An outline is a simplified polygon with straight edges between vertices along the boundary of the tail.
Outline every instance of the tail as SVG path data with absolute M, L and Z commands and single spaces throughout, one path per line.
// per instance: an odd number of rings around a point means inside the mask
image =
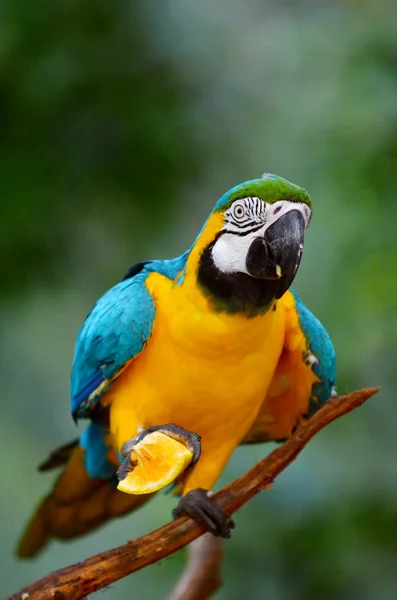
M 53 452 L 47 460 L 39 467 L 39 471 L 46 471 L 66 464 L 63 472 L 57 480 L 51 493 L 43 499 L 27 526 L 18 545 L 17 553 L 22 558 L 29 558 L 41 551 L 52 538 L 67 540 L 80 536 L 99 527 L 112 518 L 121 516 L 137 508 L 149 500 L 153 494 L 135 496 L 118 491 L 113 480 L 100 478 L 90 478 L 84 466 L 84 450 L 77 441 L 60 448 Z

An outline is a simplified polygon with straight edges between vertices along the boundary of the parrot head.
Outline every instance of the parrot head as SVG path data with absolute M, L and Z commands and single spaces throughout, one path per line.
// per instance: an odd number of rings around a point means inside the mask
M 253 315 L 266 310 L 287 291 L 295 278 L 302 256 L 305 232 L 311 218 L 311 200 L 306 191 L 282 178 L 271 174 L 264 174 L 262 178 L 245 182 L 233 188 L 220 198 L 211 214 L 198 239 L 201 249 L 198 261 L 197 279 L 202 288 L 220 309 L 232 312 L 247 312 Z

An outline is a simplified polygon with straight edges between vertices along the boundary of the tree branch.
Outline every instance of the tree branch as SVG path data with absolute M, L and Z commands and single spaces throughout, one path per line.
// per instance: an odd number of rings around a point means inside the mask
M 189 546 L 189 558 L 188 563 L 180 579 L 168 600 L 207 600 L 221 585 L 220 567 L 224 540 L 211 534 L 207 533 L 192 542 Z
M 29 585 L 11 596 L 8 600 L 80 600 L 92 593 L 148 565 L 156 562 L 180 549 L 203 534 L 204 529 L 188 517 L 181 517 L 153 532 L 117 548 L 100 553 L 85 560 L 52 573 Z M 377 392 L 380 388 L 372 388 L 354 392 L 345 396 L 331 399 L 312 417 L 298 428 L 290 438 L 246 473 L 213 496 L 228 517 L 245 504 L 255 495 L 269 486 L 278 474 L 286 468 L 302 450 L 313 436 L 334 420 L 356 408 Z

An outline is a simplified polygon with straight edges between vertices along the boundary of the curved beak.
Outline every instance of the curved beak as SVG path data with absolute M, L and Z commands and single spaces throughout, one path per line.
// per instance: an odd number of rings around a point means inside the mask
M 305 227 L 304 219 L 300 211 L 292 210 L 283 215 L 266 230 L 264 237 L 257 238 L 251 245 L 247 254 L 246 263 L 247 271 L 251 276 L 267 280 L 274 289 L 274 297 L 279 300 L 293 282 L 299 266 L 303 250 Z

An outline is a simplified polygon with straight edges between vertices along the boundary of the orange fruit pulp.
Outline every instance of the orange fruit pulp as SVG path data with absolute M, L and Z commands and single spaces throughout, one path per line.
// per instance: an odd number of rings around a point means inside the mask
M 175 480 L 188 466 L 191 462 L 193 458 L 193 451 L 180 441 L 174 439 L 164 433 L 159 431 L 155 431 L 145 436 L 133 449 L 130 456 L 133 467 L 126 477 L 118 483 L 117 487 L 120 491 L 132 494 L 145 494 L 154 492 L 164 487 Z

